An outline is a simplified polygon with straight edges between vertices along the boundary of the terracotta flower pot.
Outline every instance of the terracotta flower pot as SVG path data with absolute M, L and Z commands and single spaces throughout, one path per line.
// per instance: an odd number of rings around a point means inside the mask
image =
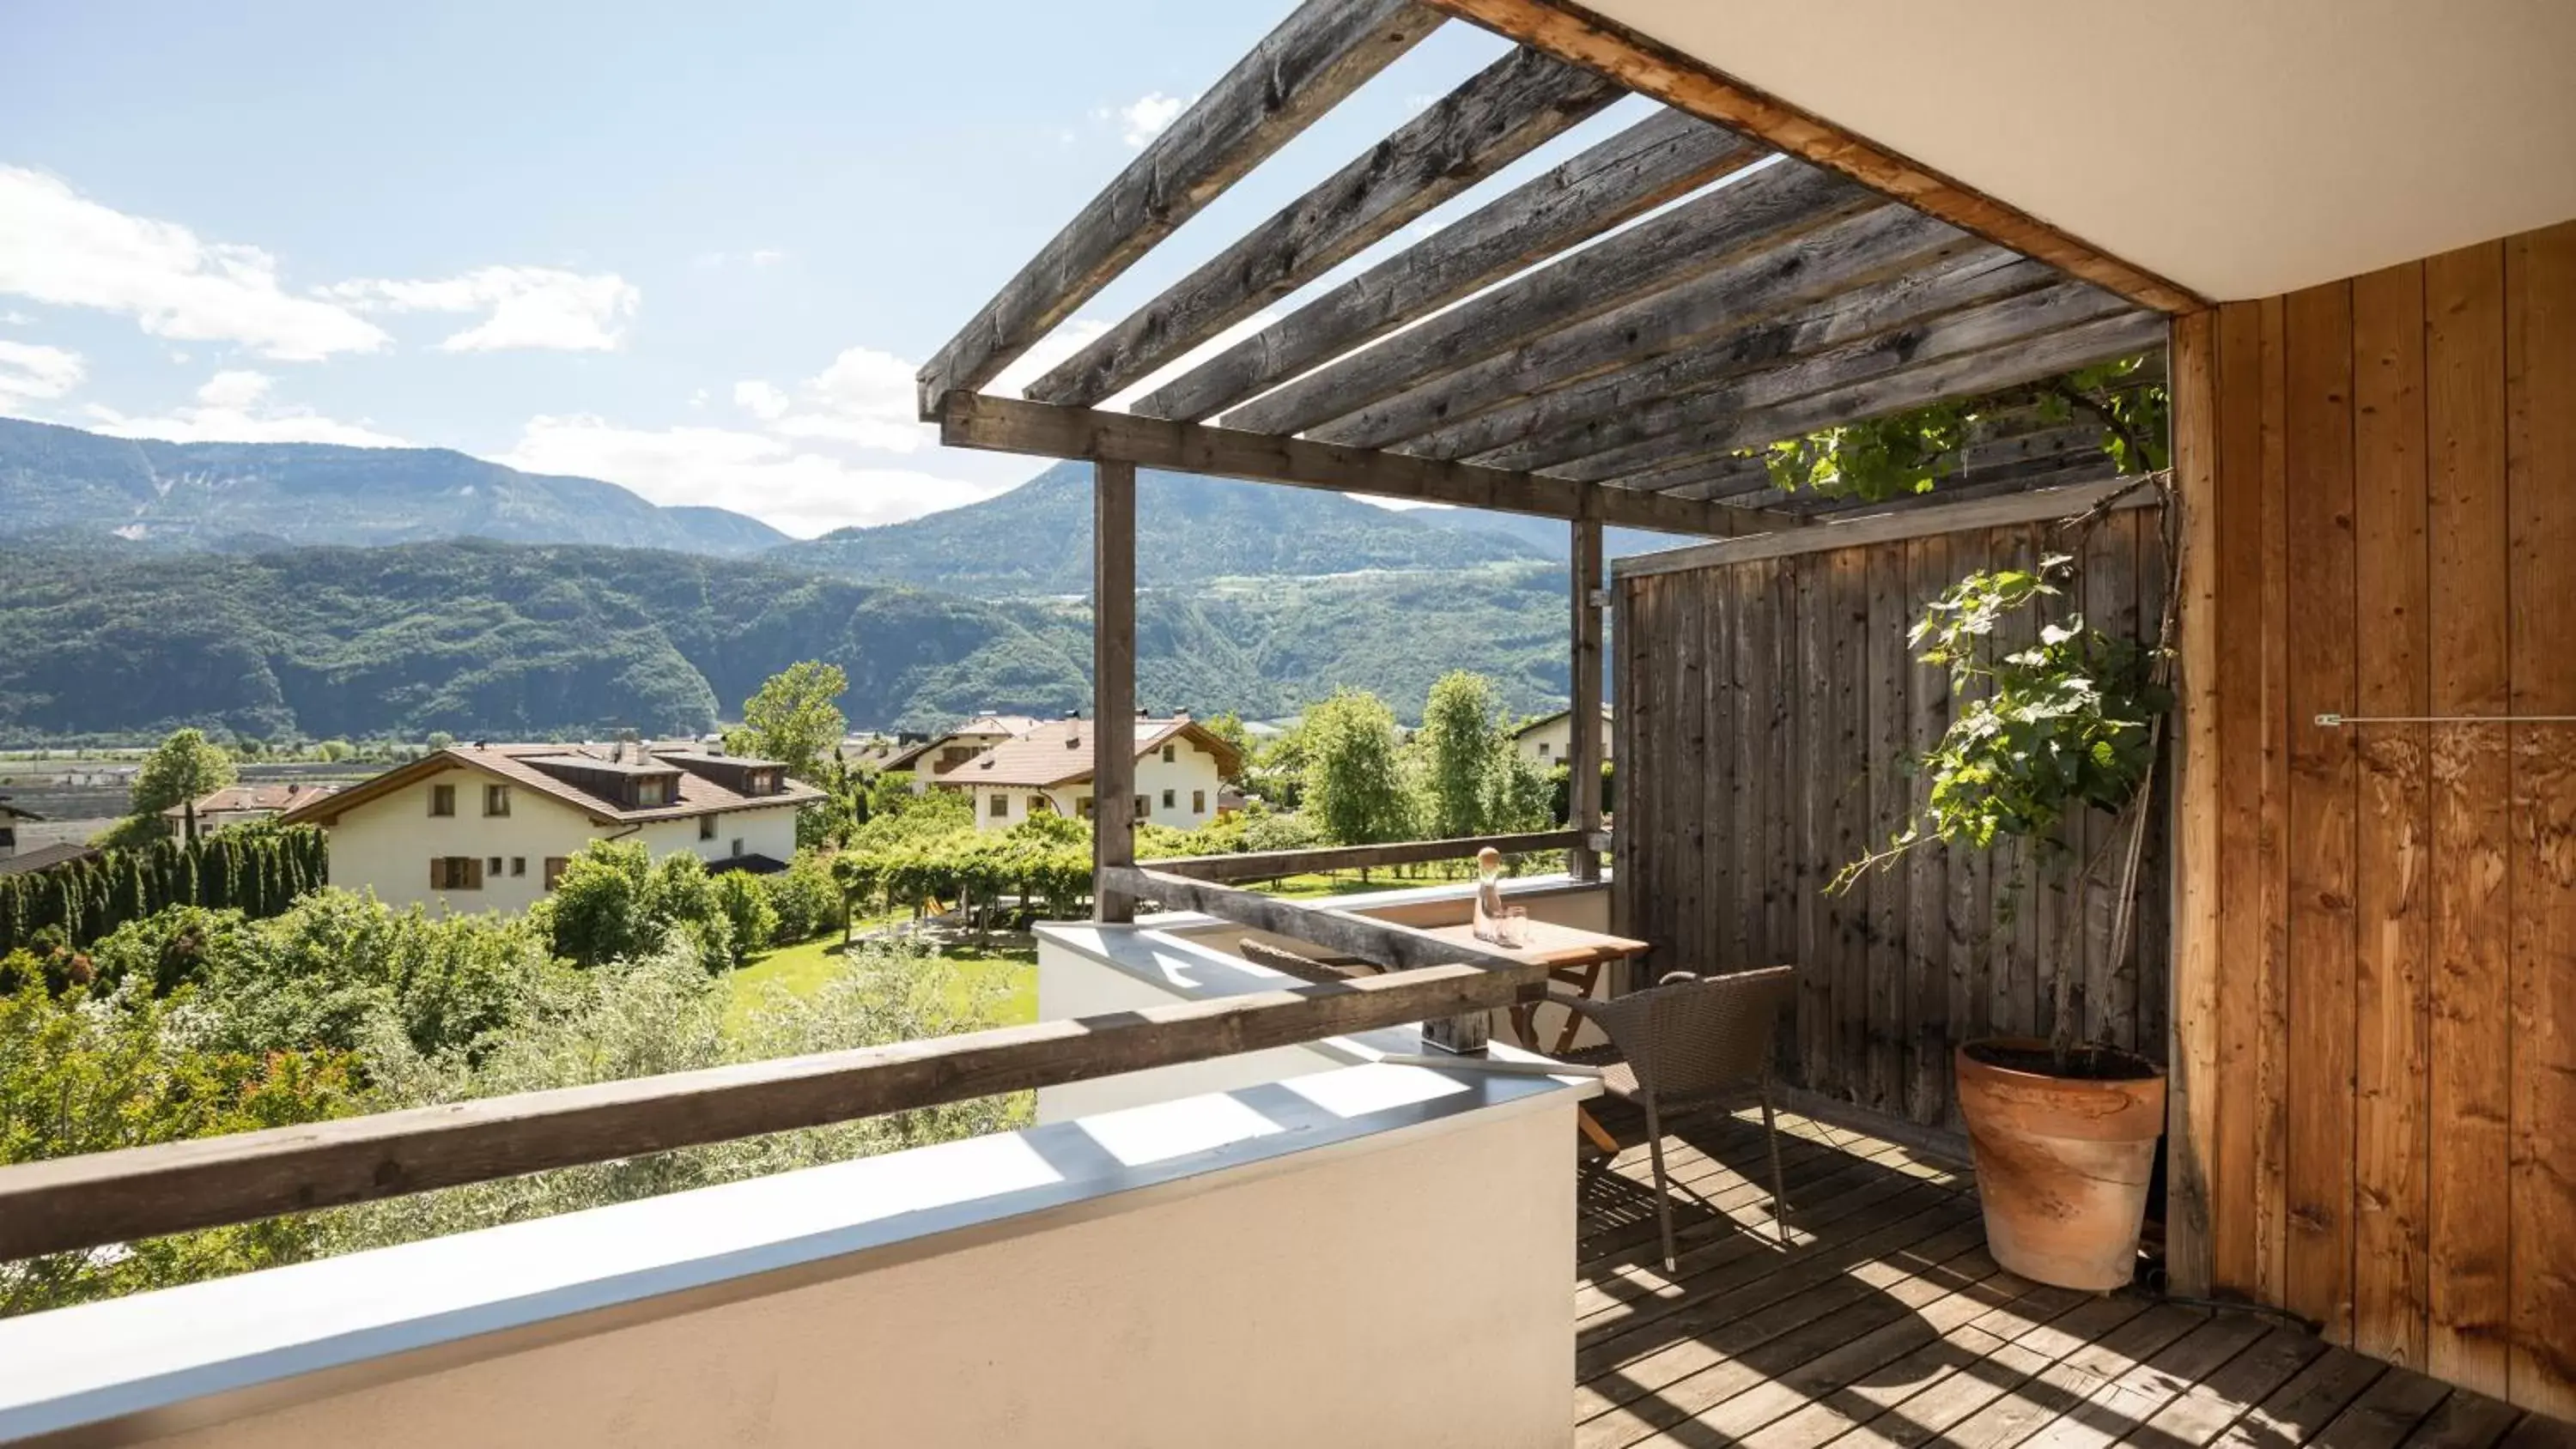
M 2162 1069 L 2133 1054 L 2099 1049 L 2082 1075 L 2054 1075 L 2046 1041 L 2026 1038 L 1991 1038 L 1962 1044 L 1954 1058 L 1959 1102 L 1970 1132 L 1989 1249 L 2003 1268 L 2034 1281 L 2085 1291 L 2110 1291 L 2131 1282 L 2157 1142 L 2165 1124 L 2166 1082 Z

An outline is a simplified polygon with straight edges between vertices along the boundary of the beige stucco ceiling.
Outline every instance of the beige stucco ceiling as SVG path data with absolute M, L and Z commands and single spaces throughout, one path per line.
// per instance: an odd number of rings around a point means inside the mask
M 2032 0 L 1588 0 L 1595 10 L 2026 211 L 2111 253 L 2216 299 L 2266 296 L 2576 217 L 2576 0 L 2162 0 L 2148 5 Z

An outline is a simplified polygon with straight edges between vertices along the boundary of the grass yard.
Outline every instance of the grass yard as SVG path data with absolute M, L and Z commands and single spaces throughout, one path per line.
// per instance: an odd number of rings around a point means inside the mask
M 731 998 L 727 1011 L 728 1024 L 739 1024 L 746 1019 L 768 983 L 776 982 L 798 996 L 810 995 L 842 968 L 842 943 L 836 933 L 771 951 L 725 978 Z M 1021 1024 L 1037 1020 L 1037 979 L 1034 947 L 985 951 L 958 946 L 941 954 L 960 971 L 962 989 L 970 982 L 999 977 L 1007 981 L 1008 993 L 992 1026 Z

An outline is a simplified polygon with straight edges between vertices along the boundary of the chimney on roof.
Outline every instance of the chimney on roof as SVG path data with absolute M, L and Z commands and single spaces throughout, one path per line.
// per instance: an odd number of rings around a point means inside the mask
M 1151 714 L 1150 709 L 1140 706 L 1134 711 L 1138 719 L 1151 719 Z

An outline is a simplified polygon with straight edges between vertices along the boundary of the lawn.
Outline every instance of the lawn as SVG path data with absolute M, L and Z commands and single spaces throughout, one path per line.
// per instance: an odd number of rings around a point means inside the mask
M 776 982 L 797 996 L 810 995 L 841 969 L 843 945 L 836 933 L 813 940 L 773 950 L 725 978 L 731 997 L 727 1012 L 729 1025 L 745 1021 L 768 983 Z M 1009 990 L 992 1025 L 1023 1024 L 1037 1020 L 1036 952 L 1028 947 L 987 951 L 957 946 L 942 953 L 945 959 L 960 969 L 959 997 L 971 982 L 1000 977 L 1006 981 Z

